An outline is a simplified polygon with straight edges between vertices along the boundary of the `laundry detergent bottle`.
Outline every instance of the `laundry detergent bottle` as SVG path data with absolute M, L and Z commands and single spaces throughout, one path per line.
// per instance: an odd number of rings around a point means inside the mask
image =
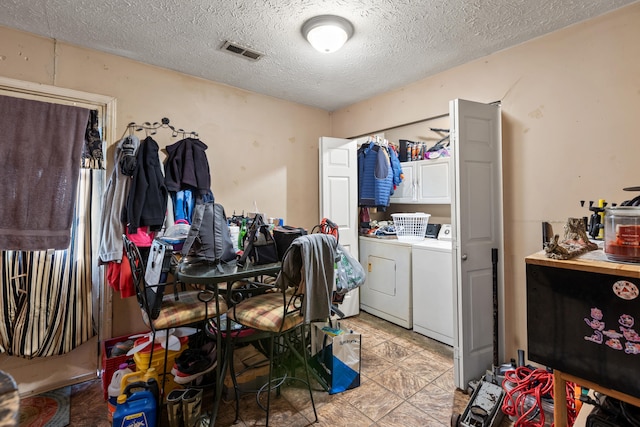
M 117 399 L 121 392 L 121 386 L 122 380 L 124 376 L 133 372 L 129 367 L 128 363 L 121 363 L 118 368 L 113 374 L 107 390 L 108 394 L 108 415 L 110 420 L 111 420 L 115 411 L 117 403 Z
M 158 387 L 157 383 L 155 379 L 151 379 L 146 382 L 140 382 L 129 384 L 126 388 L 123 394 L 118 396 L 116 409 L 113 418 L 112 427 L 156 427 L 157 405 L 156 398 L 151 390 Z

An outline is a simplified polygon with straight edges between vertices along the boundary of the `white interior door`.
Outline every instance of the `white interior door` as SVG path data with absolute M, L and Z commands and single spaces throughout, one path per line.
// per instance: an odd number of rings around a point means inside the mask
M 339 226 L 339 238 L 341 245 L 358 260 L 358 228 L 359 224 L 357 200 L 358 195 L 357 156 L 357 140 L 351 140 L 327 137 L 321 137 L 319 145 L 320 197 L 320 218 L 329 218 Z M 359 314 L 360 304 L 359 289 L 354 289 L 346 294 L 337 307 L 345 318 Z
M 319 158 L 320 162 L 319 168 L 320 172 L 320 218 L 329 218 L 339 226 L 339 238 L 341 245 L 347 249 L 358 260 L 358 243 L 357 176 L 357 142 L 353 140 L 327 137 L 321 137 L 319 142 L 320 152 Z
M 501 308 L 503 299 L 502 210 L 502 176 L 501 131 L 500 108 L 494 105 L 482 104 L 458 99 L 450 102 L 451 135 L 454 153 L 452 210 L 453 230 L 453 268 L 455 292 L 454 315 L 456 323 L 454 330 L 454 379 L 456 386 L 464 390 L 471 379 L 479 379 L 493 364 L 493 285 L 492 248 L 498 248 L 498 295 Z M 503 321 L 498 323 L 503 330 Z M 501 340 L 504 334 L 498 333 Z

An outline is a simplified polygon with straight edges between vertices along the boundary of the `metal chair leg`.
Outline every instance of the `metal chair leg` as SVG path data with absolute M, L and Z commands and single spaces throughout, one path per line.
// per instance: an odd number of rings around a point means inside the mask
M 315 418 L 314 422 L 318 422 L 318 417 L 316 409 L 311 385 L 309 369 L 307 356 L 306 351 L 307 351 L 306 334 L 306 325 L 302 325 L 302 345 L 303 353 L 302 355 L 306 378 L 307 386 L 309 391 L 310 397 L 311 402 Z
M 274 335 L 271 335 L 270 340 L 270 360 L 268 380 L 267 397 L 266 421 L 265 427 L 268 427 L 269 423 L 270 408 L 271 390 L 272 377 L 273 373 L 274 356 L 274 352 L 275 342 Z

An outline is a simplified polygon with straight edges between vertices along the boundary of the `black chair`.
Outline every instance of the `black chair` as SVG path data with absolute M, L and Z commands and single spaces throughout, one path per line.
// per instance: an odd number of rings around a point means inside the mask
M 125 234 L 123 238 L 125 251 L 130 263 L 133 280 L 144 323 L 151 329 L 151 349 L 148 368 L 152 365 L 154 343 L 158 331 L 167 331 L 173 328 L 189 326 L 201 326 L 206 320 L 217 317 L 219 313 L 227 312 L 227 305 L 223 298 L 216 298 L 214 291 L 203 289 L 178 289 L 178 285 L 174 284 L 174 292 L 164 293 L 165 288 L 169 283 L 148 284 L 145 278 L 146 266 L 139 249 Z M 163 372 L 158 374 L 164 375 L 167 371 L 167 365 L 168 351 L 164 351 L 164 357 Z M 169 348 L 170 333 L 166 333 L 165 348 Z M 167 265 L 162 270 L 169 270 Z M 162 276 L 166 281 L 166 273 Z
M 271 396 L 273 390 L 279 393 L 281 386 L 288 380 L 302 381 L 307 386 L 316 421 L 318 420 L 310 380 L 309 368 L 307 362 L 307 334 L 306 327 L 312 320 L 326 320 L 331 314 L 330 297 L 334 283 L 334 265 L 337 243 L 334 236 L 323 234 L 311 234 L 296 238 L 285 254 L 280 272 L 276 281 L 278 292 L 269 292 L 246 299 L 233 306 L 228 313 L 229 318 L 244 326 L 264 334 L 268 337 L 269 369 L 268 381 L 257 394 L 257 402 L 266 412 L 266 423 L 268 427 Z M 302 364 L 305 374 L 304 378 L 292 377 L 288 371 L 292 364 L 283 362 L 286 358 L 287 362 L 296 361 Z M 261 392 L 267 392 L 267 402 L 265 407 L 260 401 Z M 276 369 L 280 371 L 277 378 L 273 375 Z

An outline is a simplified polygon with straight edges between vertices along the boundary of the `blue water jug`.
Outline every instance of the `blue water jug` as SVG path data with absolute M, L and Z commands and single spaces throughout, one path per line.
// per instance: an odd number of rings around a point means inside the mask
M 123 394 L 119 395 L 116 408 L 113 417 L 113 427 L 156 427 L 156 416 L 157 398 L 154 394 L 154 387 L 157 388 L 157 382 L 152 379 L 146 382 L 138 382 L 130 384 L 125 388 Z

